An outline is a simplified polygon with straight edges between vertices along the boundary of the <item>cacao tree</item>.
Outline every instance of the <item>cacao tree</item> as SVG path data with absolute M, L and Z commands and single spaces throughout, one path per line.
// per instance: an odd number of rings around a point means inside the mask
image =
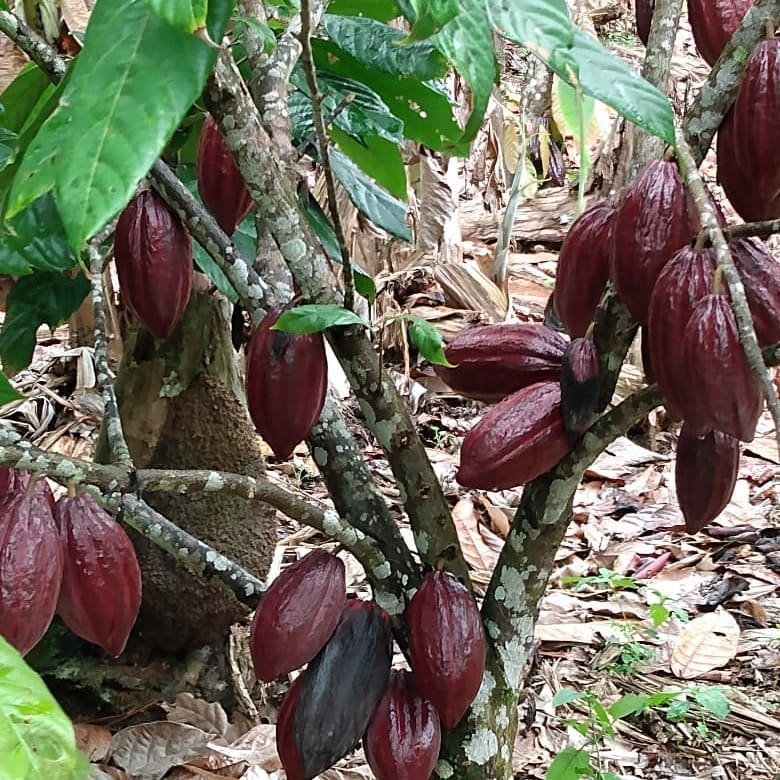
M 0 464 L 34 475 L 22 498 L 16 470 L 5 477 L 11 498 L 0 504 L 0 546 L 65 539 L 54 551 L 77 563 L 105 528 L 134 583 L 136 569 L 103 509 L 74 494 L 52 514 L 38 477 L 99 490 L 101 503 L 128 524 L 141 561 L 169 554 L 155 570 L 186 566 L 195 578 L 220 581 L 245 608 L 257 606 L 253 653 L 260 678 L 280 673 L 279 658 L 260 660 L 259 640 L 270 640 L 276 627 L 265 606 L 307 597 L 275 590 L 262 600 L 268 553 L 236 561 L 223 528 L 187 524 L 172 497 L 234 499 L 275 508 L 341 542 L 363 564 L 376 604 L 346 600 L 332 565 L 324 564 L 334 601 L 300 663 L 311 663 L 289 692 L 279 716 L 279 750 L 290 777 L 311 777 L 351 750 L 364 734 L 372 766 L 393 772 L 387 749 L 389 713 L 416 704 L 426 712 L 419 726 L 419 765 L 441 778 L 509 778 L 523 676 L 538 610 L 584 469 L 610 442 L 668 398 L 670 414 L 686 421 L 683 469 L 710 463 L 721 493 L 686 496 L 683 511 L 691 530 L 710 522 L 731 490 L 736 437 L 750 439 L 763 400 L 780 423 L 780 407 L 765 365 L 778 363 L 778 265 L 758 242 L 732 254 L 728 240 L 777 231 L 780 171 L 776 142 L 777 38 L 770 20 L 780 18 L 780 2 L 763 0 L 729 17 L 726 33 L 700 28 L 714 70 L 685 116 L 677 121 L 663 92 L 680 8 L 676 2 L 651 3 L 647 58 L 642 78 L 572 21 L 563 0 L 462 0 L 458 3 L 303 1 L 300 6 L 244 0 L 97 0 L 86 25 L 68 42 L 59 30 L 0 2 L 0 31 L 32 60 L 0 94 L 0 271 L 15 278 L 0 335 L 0 358 L 8 375 L 29 364 L 38 325 L 62 323 L 90 293 L 95 313 L 95 357 L 105 408 L 101 464 L 41 452 L 10 431 L 0 431 Z M 409 318 L 409 332 L 417 348 L 458 392 L 496 404 L 469 435 L 461 451 L 460 484 L 483 488 L 526 486 L 477 618 L 469 575 L 444 493 L 356 299 L 373 295 L 373 281 L 352 263 L 336 186 L 361 215 L 397 241 L 409 241 L 403 150 L 415 145 L 437 155 L 466 155 L 478 132 L 499 74 L 494 47 L 503 38 L 526 48 L 568 85 L 582 126 L 597 99 L 633 124 L 634 153 L 621 167 L 637 175 L 613 203 L 596 205 L 575 221 L 561 255 L 561 282 L 553 298 L 573 343 L 548 329 L 497 325 L 444 346 L 433 329 Z M 247 419 L 229 336 L 226 300 L 248 313 L 254 334 L 247 352 L 247 406 L 259 431 L 281 458 L 304 436 L 332 498 L 335 512 L 265 479 L 259 451 L 238 424 L 223 425 L 227 446 L 200 459 L 175 434 L 192 424 L 208 439 L 201 402 L 236 408 L 231 420 Z M 41 637 L 61 591 L 71 603 L 62 614 L 73 631 L 117 654 L 137 606 L 137 587 L 115 609 L 120 625 L 101 625 L 83 600 L 85 588 L 68 563 L 36 615 L 35 636 L 10 632 L 22 620 L 10 594 L 36 578 L 0 574 L 0 631 L 23 652 Z M 333 397 L 325 392 L 323 337 L 336 354 L 360 406 L 363 423 L 386 454 L 414 535 L 414 552 L 402 538 Z M 745 218 L 776 221 L 726 233 L 696 169 L 733 102 L 719 163 L 733 206 Z M 116 384 L 107 363 L 104 264 L 114 254 L 122 297 L 141 325 L 129 334 Z M 612 407 L 617 374 L 639 326 L 647 323 L 655 382 Z M 662 311 L 654 341 L 654 291 L 673 262 L 689 262 L 697 253 L 701 277 L 685 270 L 684 322 Z M 731 395 L 712 382 L 692 403 L 676 384 L 683 364 L 698 367 L 693 384 L 728 365 L 736 378 Z M 414 687 L 389 670 L 391 628 L 419 680 Z M 363 697 L 331 708 L 330 686 L 337 668 Z M 219 295 L 199 295 L 191 279 L 190 236 L 197 268 Z M 324 209 L 307 189 L 307 173 L 315 166 L 325 179 Z M 466 112 L 451 98 L 447 78 L 467 87 Z M 18 398 L 18 391 L 0 374 L 0 402 Z M 323 733 L 324 712 L 341 727 L 336 735 Z M 150 446 L 145 414 L 160 417 Z M 96 526 L 87 543 L 76 538 L 87 520 Z M 738 113 L 746 103 L 766 124 Z M 302 427 L 280 425 L 286 409 Z

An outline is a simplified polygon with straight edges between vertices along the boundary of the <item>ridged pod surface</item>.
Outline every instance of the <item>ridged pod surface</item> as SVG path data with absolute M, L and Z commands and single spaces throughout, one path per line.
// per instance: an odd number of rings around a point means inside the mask
M 212 116 L 208 115 L 205 120 L 200 134 L 196 167 L 197 171 L 198 191 L 204 203 L 219 225 L 228 236 L 232 236 L 237 227 L 255 206 L 230 152 L 227 148 L 218 126 Z
M 627 187 L 618 205 L 613 228 L 610 261 L 610 273 L 616 291 L 635 321 L 646 323 L 650 296 L 655 282 L 664 266 L 677 251 L 688 244 L 698 229 L 698 223 L 675 163 L 663 160 L 654 160 L 646 165 L 639 174 Z
M 306 664 L 320 651 L 332 634 L 342 615 L 346 602 L 345 566 L 339 558 L 323 550 L 314 550 L 286 569 L 274 580 L 260 601 L 251 626 L 250 647 L 255 673 L 259 680 L 269 682 Z
M 716 267 L 715 257 L 711 249 L 697 250 L 691 247 L 685 247 L 676 253 L 658 277 L 650 300 L 648 329 L 650 360 L 655 378 L 663 394 L 665 406 L 670 417 L 675 420 L 682 419 L 682 408 L 690 390 L 683 355 L 683 337 L 687 323 L 697 303 L 710 292 Z
M 460 721 L 479 690 L 484 673 L 486 657 L 486 641 L 480 613 L 473 596 L 453 575 L 442 571 L 433 571 L 426 574 L 420 587 L 408 604 L 406 616 L 412 670 L 419 692 L 433 703 L 445 728 L 452 728 Z
M 715 64 L 722 51 L 746 13 L 753 4 L 753 0 L 688 0 L 688 17 L 697 48 L 703 59 L 711 66 Z
M 30 472 L 9 468 L 2 468 L 0 471 L 0 501 L 8 497 L 10 497 L 22 491 L 26 490 L 31 478 Z M 52 510 L 53 511 L 55 504 L 55 500 L 51 489 L 46 479 L 42 478 L 36 480 L 32 490 L 37 494 L 44 497 Z
M 541 381 L 559 379 L 561 360 L 567 342 L 561 335 L 543 325 L 526 323 L 503 323 L 468 328 L 457 335 L 445 348 L 445 355 L 454 368 L 434 365 L 436 372 L 452 389 L 461 395 L 488 403 L 495 403 L 522 388 Z
M 86 492 L 70 497 L 62 497 L 55 506 L 55 516 L 64 552 L 63 576 L 57 612 L 71 631 L 84 639 L 101 647 L 111 656 L 118 657 L 124 649 L 141 606 L 141 573 L 132 542 L 120 524 L 110 515 Z
M 763 404 L 759 383 L 746 361 L 739 341 L 736 323 L 727 296 L 722 294 L 708 294 L 697 304 L 686 326 L 683 341 L 683 356 L 690 388 L 681 411 L 693 434 L 701 435 L 712 430 L 719 430 L 745 442 L 752 441 Z
M 125 299 L 143 326 L 157 339 L 167 339 L 178 323 L 190 299 L 193 274 L 192 248 L 190 236 L 179 219 L 153 190 L 144 190 L 135 196 L 119 217 L 115 234 L 114 253 L 120 288 Z
M 560 319 L 569 335 L 573 338 L 584 336 L 592 320 L 609 276 L 611 241 L 611 233 L 616 211 L 615 203 L 610 200 L 601 200 L 592 205 L 573 222 L 566 235 L 559 253 L 554 292 L 554 305 Z
M 411 673 L 406 670 L 392 670 L 388 687 L 376 708 L 363 738 L 363 745 L 366 758 L 377 780 L 429 780 L 437 763 L 441 742 L 441 730 L 439 717 L 433 704 L 417 691 Z
M 41 490 L 29 494 L 19 492 L 0 504 L 0 634 L 23 655 L 35 646 L 45 633 L 54 615 L 62 581 L 63 565 L 63 552 L 49 503 Z
M 294 719 L 303 678 L 302 674 L 293 683 L 287 691 L 278 714 L 276 726 L 276 738 L 277 752 L 284 768 L 287 780 L 307 780 L 303 772 L 299 750 L 295 735 Z
M 511 395 L 489 410 L 479 423 L 465 435 L 460 452 L 460 466 L 456 475 L 457 481 L 465 487 L 489 490 L 506 489 L 527 483 L 556 465 L 571 449 L 571 442 L 565 428 L 561 408 L 561 391 L 559 382 L 542 382 L 523 389 Z
M 675 481 L 678 501 L 688 532 L 695 533 L 715 519 L 729 503 L 737 480 L 740 454 L 739 440 L 719 431 L 713 431 L 699 438 L 684 423 L 677 444 L 675 470 Z
M 635 16 L 637 33 L 643 44 L 647 45 L 654 10 L 655 0 L 635 0 Z
M 270 329 L 281 314 L 282 308 L 275 308 L 269 311 L 253 334 L 247 347 L 246 370 L 246 385 L 247 403 L 251 418 L 257 430 L 279 459 L 288 458 L 297 444 L 306 438 L 319 418 L 324 404 L 327 388 L 327 361 L 322 333 L 304 334 L 292 334 Z
M 780 342 L 780 262 L 772 255 L 759 239 L 739 239 L 731 244 L 732 257 L 742 280 L 753 321 L 759 345 L 763 347 Z
M 598 404 L 601 386 L 599 370 L 599 357 L 593 340 L 589 338 L 578 338 L 573 340 L 567 348 L 562 362 L 561 381 L 561 405 L 564 424 L 567 430 L 576 436 L 580 435 L 588 428 L 594 417 Z

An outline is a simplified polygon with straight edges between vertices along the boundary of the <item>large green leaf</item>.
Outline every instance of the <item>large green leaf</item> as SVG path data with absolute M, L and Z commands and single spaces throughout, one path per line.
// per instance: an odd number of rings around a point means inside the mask
M 373 0 L 368 3 L 364 0 L 331 0 L 328 6 L 328 13 L 346 16 L 363 16 L 386 22 L 396 18 L 401 15 L 400 6 L 393 0 Z
M 79 306 L 91 288 L 88 281 L 82 274 L 72 278 L 63 273 L 37 272 L 15 281 L 6 301 L 6 316 L 0 331 L 0 358 L 5 369 L 15 373 L 29 365 L 35 345 L 36 331 L 44 323 L 53 328 L 65 321 Z
M 88 765 L 86 758 L 77 752 L 73 727 L 38 675 L 27 665 L 19 654 L 0 636 L 0 777 L 16 780 L 75 780 L 84 778 Z
M 32 113 L 36 104 L 47 89 L 52 89 L 48 79 L 41 69 L 31 63 L 24 67 L 16 77 L 0 95 L 0 127 L 10 130 L 18 134 L 28 118 Z
M 402 157 L 397 145 L 376 136 L 367 136 L 359 141 L 342 132 L 334 126 L 330 132 L 331 136 L 341 150 L 365 173 L 399 199 L 406 200 L 407 196 L 407 185 L 406 174 Z
M 284 311 L 270 329 L 299 334 L 320 332 L 332 327 L 339 326 L 360 325 L 365 327 L 366 323 L 355 313 L 335 304 L 306 304 Z
M 163 22 L 142 0 L 103 0 L 96 5 L 87 30 L 84 48 L 74 64 L 72 77 L 54 114 L 47 120 L 25 155 L 11 193 L 10 213 L 17 212 L 54 187 L 57 202 L 69 239 L 77 251 L 127 203 L 139 179 L 149 170 L 193 102 L 198 98 L 217 53 L 210 45 Z M 219 41 L 233 5 L 227 0 L 214 0 L 209 7 L 209 32 Z
M 208 4 L 206 0 L 144 0 L 147 6 L 157 15 L 174 26 L 188 33 L 192 33 L 205 25 Z
M 623 116 L 670 144 L 674 144 L 674 119 L 670 103 L 664 95 L 635 73 L 624 61 L 607 51 L 600 42 L 576 27 L 570 20 L 563 0 L 463 0 L 467 2 L 484 2 L 490 19 L 502 35 L 531 49 L 558 75 L 573 86 L 611 106 Z
M 408 40 L 423 40 L 440 31 L 442 27 L 464 11 L 457 0 L 413 0 L 412 4 L 414 7 L 416 16 Z

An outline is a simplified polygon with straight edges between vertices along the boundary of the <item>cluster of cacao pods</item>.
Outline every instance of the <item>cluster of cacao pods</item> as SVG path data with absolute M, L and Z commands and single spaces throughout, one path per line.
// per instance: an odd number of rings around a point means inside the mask
M 141 575 L 132 543 L 120 524 L 100 507 L 89 493 L 70 494 L 55 501 L 45 480 L 30 479 L 28 474 L 11 469 L 0 469 L 0 634 L 22 654 L 26 654 L 44 635 L 56 612 L 72 632 L 116 657 L 123 651 L 139 610 L 141 601 Z
M 309 780 L 333 765 L 363 741 L 366 757 L 378 780 L 426 780 L 432 775 L 440 750 L 442 726 L 449 729 L 460 721 L 480 688 L 485 665 L 486 643 L 479 611 L 472 595 L 455 577 L 443 572 L 429 572 L 408 605 L 406 616 L 412 670 L 391 670 L 392 640 L 390 618 L 377 604 L 346 595 L 344 564 L 339 558 L 317 549 L 288 568 L 269 586 L 253 618 L 250 640 L 254 670 L 259 680 L 268 681 L 308 664 L 286 693 L 277 721 L 277 749 L 289 780 Z

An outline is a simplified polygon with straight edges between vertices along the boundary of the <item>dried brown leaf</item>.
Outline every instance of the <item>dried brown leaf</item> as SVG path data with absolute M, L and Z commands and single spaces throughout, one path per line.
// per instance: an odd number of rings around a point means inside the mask
M 724 666 L 736 655 L 740 633 L 739 626 L 729 612 L 719 609 L 693 620 L 681 629 L 671 656 L 671 670 L 677 676 L 683 679 L 695 679 L 713 670 Z

